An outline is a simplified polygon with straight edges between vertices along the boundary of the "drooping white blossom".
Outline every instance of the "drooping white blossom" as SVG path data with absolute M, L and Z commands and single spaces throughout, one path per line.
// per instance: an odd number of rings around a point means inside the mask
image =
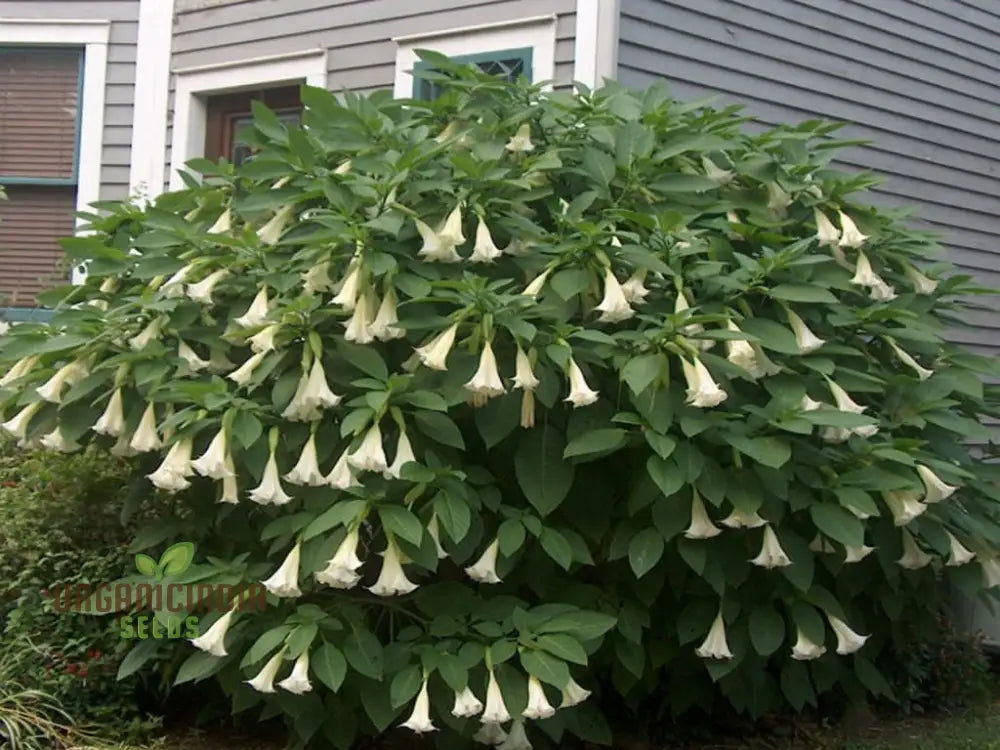
M 534 391 L 540 383 L 539 379 L 534 374 L 529 356 L 523 350 L 518 344 L 517 346 L 515 364 L 515 375 L 513 383 L 514 389 L 521 389 L 527 391 Z
M 231 466 L 231 457 L 228 439 L 225 428 L 221 428 L 212 439 L 204 453 L 197 459 L 192 462 L 192 467 L 199 475 L 213 479 L 220 480 L 232 475 Z
M 61 403 L 63 389 L 72 386 L 87 376 L 88 370 L 85 364 L 78 359 L 61 367 L 42 385 L 35 389 L 36 393 L 45 401 L 57 404 Z
M 228 374 L 227 378 L 231 380 L 238 385 L 245 385 L 252 377 L 256 369 L 267 355 L 267 352 L 258 352 L 249 357 L 238 369 Z
M 273 245 L 278 242 L 294 209 L 294 205 L 288 205 L 279 209 L 272 218 L 267 221 L 258 231 L 257 234 L 262 244 L 269 245 Z
M 95 423 L 92 428 L 94 432 L 112 437 L 119 437 L 124 433 L 125 424 L 122 388 L 116 388 L 112 394 L 102 414 Z
M 155 409 L 154 405 L 151 401 L 146 407 L 142 415 L 138 426 L 129 443 L 129 447 L 135 451 L 141 453 L 159 449 L 162 444 L 157 431 Z
M 394 288 L 390 287 L 380 304 L 370 327 L 371 332 L 378 340 L 387 341 L 405 336 L 405 331 L 398 326 L 397 299 Z
M 913 266 L 908 263 L 904 265 L 904 274 L 912 283 L 917 294 L 924 295 L 930 295 L 934 293 L 938 286 L 939 282 L 928 277 L 922 273 Z
M 259 353 L 267 353 L 275 350 L 275 337 L 282 327 L 278 324 L 270 324 L 261 329 L 258 333 L 248 338 L 248 342 L 252 351 Z
M 523 123 L 518 129 L 514 136 L 512 136 L 504 148 L 513 153 L 518 153 L 532 151 L 534 146 L 531 140 L 531 129 L 529 123 Z
M 482 703 L 467 685 L 461 692 L 456 692 L 453 707 L 451 711 L 452 715 L 458 718 L 469 718 L 477 715 L 482 711 L 484 707 Z
M 533 750 L 533 746 L 528 739 L 526 734 L 525 723 L 521 720 L 515 719 L 512 724 L 507 736 L 496 746 L 497 750 Z
M 633 305 L 639 305 L 643 304 L 650 291 L 645 285 L 645 280 L 648 273 L 646 269 L 636 269 L 631 275 L 621 286 L 622 292 L 629 303 Z
M 473 405 L 484 405 L 488 399 L 504 394 L 506 390 L 500 377 L 496 360 L 492 347 L 491 342 L 487 341 L 484 345 L 477 370 L 469 381 L 464 384 L 465 388 L 473 394 Z
M 67 440 L 63 434 L 61 426 L 56 426 L 52 431 L 42 437 L 40 441 L 41 446 L 49 450 L 57 452 L 66 453 L 74 452 L 82 447 L 74 441 Z
M 590 388 L 581 369 L 575 361 L 573 357 L 569 357 L 567 368 L 570 391 L 568 396 L 563 400 L 573 404 L 574 408 L 577 408 L 595 403 L 599 397 L 599 392 Z
M 713 379 L 710 373 L 698 357 L 694 358 L 693 364 L 688 362 L 686 358 L 681 358 L 682 368 L 687 385 L 686 394 L 686 403 L 697 408 L 713 408 L 727 399 L 728 395 Z
M 473 251 L 469 258 L 469 261 L 479 263 L 491 263 L 502 256 L 502 251 L 496 246 L 488 226 L 482 217 L 479 217 L 477 227 Z
M 949 540 L 949 555 L 945 566 L 954 567 L 960 566 L 970 562 L 976 557 L 975 553 L 966 548 L 950 531 L 944 530 Z
M 863 646 L 870 636 L 863 636 L 856 633 L 842 620 L 826 612 L 827 619 L 837 638 L 837 653 L 841 655 L 847 655 L 856 652 Z
M 734 508 L 730 515 L 720 521 L 721 524 L 729 528 L 758 528 L 768 523 L 755 511 L 749 514 L 739 509 Z
M 803 394 L 800 404 L 800 409 L 806 412 L 818 410 L 826 405 L 822 402 L 813 399 L 807 394 Z
M 208 371 L 215 373 L 223 373 L 233 369 L 236 365 L 229 360 L 224 351 L 218 348 L 213 348 L 210 352 Z
M 699 657 L 707 659 L 731 659 L 733 655 L 728 646 L 723 615 L 721 609 L 714 620 L 706 638 L 696 652 Z
M 232 218 L 231 209 L 226 208 L 219 216 L 215 222 L 206 232 L 210 234 L 221 234 L 228 233 L 231 228 Z
M 185 364 L 189 372 L 195 373 L 210 366 L 210 361 L 201 358 L 184 340 L 179 340 L 178 345 L 178 356 Z
M 418 735 L 429 732 L 436 731 L 436 728 L 432 722 L 430 715 L 430 705 L 428 689 L 428 677 L 425 676 L 417 696 L 410 717 L 400 725 L 409 729 Z
M 424 345 L 415 349 L 416 355 L 425 366 L 431 369 L 442 371 L 447 370 L 447 357 L 453 347 L 458 329 L 457 322 L 441 333 L 437 335 Z
M 825 341 L 814 334 L 805 323 L 802 318 L 790 309 L 786 309 L 789 322 L 793 329 L 798 350 L 800 354 L 807 354 L 813 352 L 822 347 Z
M 252 501 L 262 505 L 283 505 L 291 501 L 292 497 L 285 492 L 281 485 L 275 452 L 271 451 L 260 482 L 257 487 L 249 491 L 249 496 Z
M 612 269 L 610 267 L 605 270 L 604 287 L 604 295 L 602 301 L 594 308 L 602 314 L 597 319 L 601 322 L 615 323 L 623 321 L 633 317 L 635 313 L 625 295 L 623 290 Z
M 355 476 L 349 463 L 349 458 L 350 452 L 348 448 L 340 457 L 326 478 L 326 483 L 333 488 L 343 490 L 361 485 Z
M 492 668 L 489 671 L 485 708 L 480 718 L 481 724 L 502 724 L 508 722 L 512 718 L 505 704 L 501 690 Z
M 372 291 L 368 290 L 360 295 L 350 317 L 343 324 L 345 328 L 344 340 L 360 344 L 369 344 L 376 339 L 373 327 L 374 318 L 378 304 Z
M 859 547 L 845 547 L 845 558 L 844 563 L 849 564 L 858 563 L 867 557 L 875 548 L 867 545 L 863 545 Z
M 221 480 L 222 486 L 220 497 L 218 502 L 230 504 L 238 504 L 239 500 L 238 484 L 235 471 L 235 467 L 231 455 L 227 458 L 226 469 L 229 474 Z
M 820 246 L 836 246 L 840 239 L 840 232 L 824 213 L 819 210 L 814 208 L 814 217 L 817 228 L 816 238 Z
M 191 456 L 193 447 L 191 438 L 184 438 L 174 443 L 157 469 L 147 477 L 155 487 L 170 492 L 175 492 L 186 489 L 191 485 L 187 478 L 193 474 L 194 470 L 192 466 Z
M 142 331 L 128 340 L 129 345 L 133 350 L 137 351 L 141 350 L 155 340 L 159 340 L 162 330 L 163 320 L 158 317 L 150 321 Z
M 368 588 L 371 593 L 384 597 L 408 594 L 415 590 L 418 586 L 407 578 L 403 568 L 401 556 L 398 546 L 392 536 L 388 534 L 387 543 L 387 549 L 382 553 L 383 561 L 380 573 L 374 585 Z
M 932 556 L 922 551 L 911 534 L 905 529 L 901 529 L 903 554 L 896 562 L 899 566 L 906 569 L 915 570 L 925 567 L 931 563 L 933 559 Z
M 436 512 L 431 515 L 426 528 L 428 534 L 434 543 L 437 557 L 439 559 L 444 559 L 448 557 L 448 553 L 443 547 L 441 542 L 440 525 Z
M 728 339 L 725 343 L 728 361 L 752 374 L 756 372 L 758 367 L 756 355 L 755 351 L 749 342 L 745 339 Z M 727 320 L 727 330 L 736 333 L 743 333 L 733 320 Z
M 736 176 L 734 172 L 718 167 L 715 162 L 706 156 L 702 156 L 701 161 L 706 177 L 720 185 L 724 185 L 730 183 Z
M 319 582 L 340 589 L 348 589 L 356 586 L 360 580 L 360 576 L 357 572 L 363 564 L 357 554 L 359 542 L 359 531 L 356 525 L 347 534 L 338 547 L 334 555 L 328 562 L 325 568 L 315 573 L 314 578 Z
M 689 526 L 684 532 L 684 536 L 689 539 L 706 539 L 714 537 L 721 533 L 721 529 L 715 526 L 708 515 L 702 499 L 696 489 L 692 488 L 692 497 L 691 520 Z
M 277 687 L 294 694 L 299 695 L 312 691 L 313 687 L 308 677 L 309 667 L 309 652 L 306 648 L 297 658 L 293 666 L 292 671 L 289 676 L 277 683 Z
M 838 217 L 841 225 L 842 235 L 839 244 L 840 247 L 853 248 L 860 248 L 869 237 L 861 233 L 852 219 L 842 211 L 838 211 Z
M 819 658 L 826 653 L 826 647 L 821 644 L 818 644 L 809 639 L 801 629 L 797 629 L 797 640 L 793 647 L 791 657 L 796 660 L 801 661 L 813 660 Z
M 530 675 L 528 681 L 528 703 L 522 714 L 525 718 L 536 720 L 545 719 L 554 715 L 556 710 L 549 702 L 546 696 L 543 686 L 536 676 Z
M 882 498 L 890 510 L 896 526 L 905 526 L 927 510 L 927 505 L 920 501 L 919 492 L 909 491 L 886 490 L 881 492 Z
M 187 294 L 190 299 L 199 303 L 211 305 L 213 301 L 212 296 L 214 289 L 220 281 L 228 275 L 228 270 L 224 269 L 218 269 L 207 276 L 199 282 L 187 285 Z
M 192 266 L 189 264 L 183 267 L 172 275 L 163 285 L 160 289 L 160 294 L 167 298 L 178 298 L 184 295 L 185 291 L 185 283 L 187 278 L 193 270 Z
M 922 366 L 909 354 L 903 350 L 891 339 L 886 339 L 896 355 L 903 364 L 911 368 L 916 373 L 919 380 L 925 380 L 933 375 L 933 371 Z
M 349 312 L 354 310 L 361 292 L 362 266 L 358 255 L 355 255 L 350 262 L 343 280 L 336 285 L 337 293 L 331 300 L 331 305 L 338 306 L 345 311 Z
M 28 374 L 35 366 L 39 359 L 38 355 L 29 355 L 17 361 L 0 379 L 0 387 L 3 387 Z
M 792 565 L 792 561 L 782 548 L 776 534 L 771 525 L 767 524 L 764 528 L 762 547 L 758 555 L 749 561 L 754 565 L 769 569 L 780 567 L 784 567 Z
M 522 293 L 525 296 L 536 298 L 544 286 L 552 270 L 551 268 L 547 268 L 537 276 L 527 285 Z
M 929 504 L 934 504 L 947 499 L 953 495 L 959 487 L 946 484 L 928 467 L 921 464 L 917 464 L 916 469 L 925 487 L 925 492 L 922 502 Z
M 307 271 L 303 272 L 301 275 L 304 293 L 310 295 L 326 291 L 332 291 L 334 285 L 329 276 L 329 269 L 330 265 L 329 261 L 323 261 L 310 266 Z
M 233 320 L 235 324 L 243 328 L 255 328 L 263 325 L 269 312 L 269 301 L 267 287 L 263 286 L 258 291 L 245 313 Z
M 423 242 L 422 246 L 417 255 L 429 261 L 449 263 L 459 262 L 461 257 L 456 250 L 456 244 L 443 237 L 431 227 L 419 219 L 413 219 Z
M 880 279 L 869 288 L 869 295 L 872 300 L 881 302 L 890 301 L 897 297 L 893 287 Z
M 284 479 L 293 484 L 305 486 L 320 486 L 326 483 L 326 476 L 319 470 L 315 433 L 311 433 L 304 447 L 296 464 L 289 472 L 284 475 Z
M 416 460 L 412 448 L 410 441 L 405 432 L 401 430 L 398 438 L 393 461 L 382 474 L 388 479 L 400 479 L 402 468 L 405 464 Z
M 497 560 L 499 551 L 499 540 L 495 538 L 474 564 L 465 568 L 465 573 L 473 580 L 480 583 L 495 584 L 502 582 L 496 571 Z
M 786 209 L 792 202 L 792 197 L 775 182 L 770 182 L 767 184 L 768 198 L 767 208 L 780 214 L 784 214 Z
M 569 708 L 578 705 L 583 702 L 591 695 L 591 691 L 587 690 L 581 686 L 570 676 L 569 682 L 562 688 L 562 700 L 560 706 L 562 708 Z
M 262 582 L 269 593 L 282 598 L 293 598 L 303 595 L 298 584 L 298 580 L 301 550 L 301 542 L 297 542 L 274 574 Z
M 230 609 L 213 623 L 206 631 L 195 638 L 189 639 L 191 644 L 197 648 L 214 656 L 223 657 L 229 655 L 223 644 L 236 610 Z
M 262 693 L 271 694 L 276 692 L 274 685 L 274 680 L 283 662 L 284 648 L 269 659 L 259 673 L 253 678 L 246 681 L 255 691 Z
M 382 435 L 379 423 L 375 422 L 365 435 L 355 451 L 349 454 L 347 459 L 350 466 L 359 472 L 369 471 L 381 473 L 387 471 L 388 465 L 382 442 Z

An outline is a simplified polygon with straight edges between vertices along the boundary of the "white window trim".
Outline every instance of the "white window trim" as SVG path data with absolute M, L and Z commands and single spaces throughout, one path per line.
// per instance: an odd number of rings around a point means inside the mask
M 618 30 L 620 14 L 620 0 L 577 0 L 576 17 L 576 30 L 574 52 L 574 80 L 583 83 L 592 89 L 600 87 L 606 78 L 613 79 L 617 77 L 618 58 Z
M 171 147 L 170 190 L 184 187 L 179 171 L 187 161 L 203 154 L 206 131 L 206 96 L 264 86 L 304 83 L 312 86 L 325 88 L 327 76 L 327 52 L 324 48 L 292 53 L 175 70 L 176 82 Z
M 101 173 L 108 43 L 110 30 L 110 20 L 70 19 L 40 19 L 0 18 L 0 44 L 29 46 L 34 45 L 82 47 L 84 51 L 84 66 L 79 118 L 80 127 L 76 195 L 76 211 L 89 211 L 90 204 L 99 200 Z M 75 267 L 72 273 L 72 283 L 81 283 L 85 278 L 85 271 Z M 77 218 L 77 227 L 86 222 Z
M 398 98 L 412 98 L 414 81 L 412 71 L 419 59 L 416 53 L 416 49 L 430 49 L 449 56 L 479 54 L 528 47 L 532 48 L 532 82 L 551 81 L 555 74 L 556 15 L 543 15 L 510 20 L 494 24 L 485 24 L 396 37 L 392 39 L 397 45 L 394 90 L 394 96 Z
M 168 30 L 172 28 L 174 0 L 141 0 L 139 8 L 135 80 L 143 83 L 135 88 L 129 178 L 129 192 L 131 196 L 151 199 L 163 191 L 166 165 L 166 127 L 168 115 L 171 46 L 172 38 Z

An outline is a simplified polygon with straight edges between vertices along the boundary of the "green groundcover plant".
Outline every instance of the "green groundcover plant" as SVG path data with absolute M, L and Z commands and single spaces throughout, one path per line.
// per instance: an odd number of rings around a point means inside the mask
M 269 607 L 207 615 L 174 676 L 177 682 L 216 678 L 237 709 L 284 716 L 299 738 L 338 745 L 400 725 L 450 743 L 463 736 L 511 750 L 574 736 L 610 742 L 594 691 L 635 704 L 655 693 L 676 713 L 723 698 L 751 716 L 789 704 L 799 710 L 827 692 L 854 697 L 892 693 L 875 661 L 903 623 L 933 622 L 939 579 L 973 593 L 1000 584 L 1000 472 L 983 457 L 983 415 L 995 414 L 979 375 L 999 373 L 994 362 L 944 342 L 941 331 L 960 314 L 970 281 L 926 266 L 934 241 L 851 196 L 876 180 L 832 169 L 834 126 L 816 121 L 749 134 L 738 112 L 675 102 L 660 85 L 638 95 L 616 86 L 570 93 L 502 82 L 429 56 L 445 93 L 433 103 L 303 89 L 304 128 L 289 127 L 259 107 L 251 136 L 257 155 L 241 167 L 195 160 L 185 189 L 160 196 L 149 207 L 105 203 L 89 234 L 65 241 L 68 257 L 89 269 L 86 284 L 49 291 L 51 322 L 16 326 L 2 341 L 4 431 L 22 442 L 70 452 L 92 442 L 149 463 L 150 492 L 179 493 L 184 508 L 140 535 L 136 550 L 193 540 L 202 556 L 182 580 L 213 583 L 265 582 Z M 129 674 L 168 646 L 148 641 L 122 667 Z

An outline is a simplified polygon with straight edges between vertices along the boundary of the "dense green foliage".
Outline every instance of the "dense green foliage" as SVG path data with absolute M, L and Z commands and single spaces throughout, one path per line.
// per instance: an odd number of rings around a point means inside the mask
M 980 418 L 993 413 L 978 374 L 997 372 L 995 363 L 943 342 L 942 330 L 974 288 L 967 279 L 924 267 L 934 241 L 851 196 L 875 181 L 832 169 L 834 126 L 816 122 L 748 134 L 738 113 L 673 102 L 664 89 L 546 92 L 456 68 L 443 96 L 431 104 L 304 89 L 305 129 L 289 128 L 262 107 L 255 119 L 256 158 L 239 168 L 195 161 L 187 189 L 158 197 L 152 206 L 106 205 L 91 234 L 65 242 L 71 258 L 90 267 L 87 284 L 48 293 L 58 310 L 49 324 L 17 326 L 2 343 L 4 429 L 24 441 L 69 451 L 95 441 L 123 454 L 166 455 L 150 481 L 179 500 L 136 540 L 153 557 L 172 541 L 195 541 L 199 555 L 180 580 L 229 584 L 265 580 L 270 591 L 268 611 L 204 616 L 197 645 L 142 642 L 122 667 L 125 675 L 176 648 L 184 652 L 175 681 L 219 680 L 238 710 L 284 715 L 303 743 L 317 736 L 340 747 L 396 724 L 499 743 L 507 750 L 572 734 L 606 743 L 610 732 L 588 690 L 617 693 L 630 706 L 655 693 L 674 714 L 723 699 L 752 716 L 789 704 L 799 710 L 824 693 L 889 695 L 892 687 L 874 664 L 904 624 L 933 623 L 939 576 L 970 593 L 1000 582 L 1000 473 L 964 442 L 984 435 Z

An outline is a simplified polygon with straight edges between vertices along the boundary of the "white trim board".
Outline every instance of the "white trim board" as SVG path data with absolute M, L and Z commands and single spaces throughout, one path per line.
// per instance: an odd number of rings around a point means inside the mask
M 164 182 L 166 139 L 166 128 L 168 113 L 170 65 L 174 0 L 140 0 L 138 26 L 135 80 L 143 84 L 135 86 L 129 179 L 129 194 L 134 197 L 151 199 L 163 191 Z
M 107 51 L 110 29 L 110 20 L 70 19 L 28 19 L 0 18 L 0 44 L 82 47 L 84 51 L 84 64 L 79 119 L 80 124 L 76 195 L 76 211 L 88 211 L 91 203 L 99 201 L 103 144 Z M 78 267 L 72 271 L 72 283 L 81 283 L 85 278 L 85 270 Z M 77 227 L 86 222 L 77 218 Z
M 207 113 L 205 100 L 209 95 L 268 85 L 278 86 L 293 83 L 305 83 L 311 86 L 326 88 L 327 70 L 327 51 L 322 48 L 290 54 L 228 62 L 218 65 L 175 70 L 176 82 L 171 148 L 170 189 L 179 189 L 185 186 L 178 170 L 189 160 L 203 154 Z
M 574 79 L 593 89 L 602 86 L 605 79 L 613 79 L 617 77 L 618 58 L 618 31 L 620 12 L 620 0 L 577 0 L 575 45 L 574 43 Z
M 413 98 L 413 67 L 418 61 L 416 49 L 430 49 L 449 56 L 471 55 L 527 47 L 532 47 L 532 82 L 548 81 L 554 78 L 555 63 L 556 17 L 550 15 L 508 20 L 499 23 L 457 28 L 393 38 L 397 45 L 394 87 L 394 96 L 398 98 Z

